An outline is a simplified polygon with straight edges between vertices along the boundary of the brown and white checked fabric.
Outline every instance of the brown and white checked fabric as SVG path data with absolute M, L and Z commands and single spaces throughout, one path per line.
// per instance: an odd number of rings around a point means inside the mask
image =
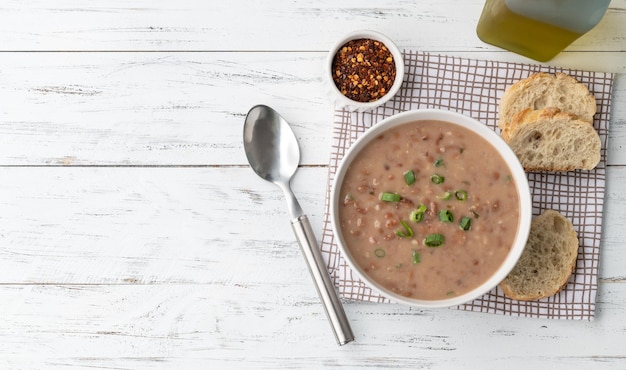
M 478 60 L 406 50 L 404 54 L 406 73 L 402 88 L 392 100 L 372 112 L 356 113 L 336 109 L 333 133 L 321 250 L 332 278 L 341 296 L 348 299 L 375 302 L 389 302 L 361 282 L 342 258 L 335 242 L 329 218 L 329 204 L 330 188 L 338 165 L 347 149 L 365 130 L 385 118 L 400 112 L 414 109 L 437 108 L 455 111 L 475 118 L 497 131 L 497 113 L 499 100 L 506 87 L 536 72 L 567 73 L 586 85 L 596 97 L 598 108 L 594 123 L 602 142 L 601 161 L 594 171 L 573 171 L 565 173 L 527 173 L 533 201 L 533 212 L 535 216 L 550 208 L 558 211 L 571 220 L 578 233 L 580 245 L 576 269 L 565 289 L 555 296 L 538 301 L 528 302 L 512 300 L 506 297 L 499 287 L 472 302 L 456 307 L 461 310 L 531 317 L 588 320 L 594 319 L 606 174 L 608 132 L 613 80 L 614 74 L 566 69 L 547 66 Z

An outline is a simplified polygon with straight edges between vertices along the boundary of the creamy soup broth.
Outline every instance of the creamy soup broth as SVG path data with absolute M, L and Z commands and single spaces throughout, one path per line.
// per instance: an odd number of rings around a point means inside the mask
M 428 300 L 442 299 L 465 293 L 485 282 L 497 269 L 509 252 L 516 234 L 519 217 L 519 198 L 507 165 L 492 145 L 468 129 L 443 121 L 417 121 L 398 126 L 379 136 L 366 145 L 348 169 L 340 191 L 342 203 L 339 207 L 340 226 L 346 247 L 356 263 L 365 273 L 382 286 L 402 296 Z

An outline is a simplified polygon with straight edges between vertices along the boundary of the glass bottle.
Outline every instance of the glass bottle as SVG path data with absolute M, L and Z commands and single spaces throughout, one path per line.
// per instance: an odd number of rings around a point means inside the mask
M 597 25 L 608 8 L 610 0 L 486 0 L 476 31 L 479 38 L 485 42 L 543 62 L 550 60 L 574 41 Z

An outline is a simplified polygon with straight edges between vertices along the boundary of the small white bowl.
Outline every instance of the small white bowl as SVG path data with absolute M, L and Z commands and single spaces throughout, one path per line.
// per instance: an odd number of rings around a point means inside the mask
M 532 200 L 526 174 L 517 157 L 503 139 L 490 128 L 484 124 L 470 117 L 455 112 L 433 109 L 427 109 L 403 112 L 387 118 L 372 127 L 362 134 L 348 150 L 339 165 L 331 188 L 330 205 L 330 214 L 336 241 L 345 260 L 356 275 L 370 288 L 392 301 L 425 308 L 456 306 L 476 299 L 494 288 L 506 277 L 516 264 L 523 251 L 528 238 L 532 216 Z M 340 193 L 342 183 L 348 169 L 355 158 L 359 156 L 360 151 L 370 142 L 386 131 L 402 124 L 423 120 L 446 121 L 466 128 L 479 135 L 492 144 L 507 163 L 519 196 L 520 208 L 520 217 L 515 238 L 510 250 L 504 261 L 492 276 L 479 286 L 464 294 L 438 300 L 423 300 L 401 296 L 383 287 L 367 275 L 354 261 L 345 245 L 339 222 L 339 207 L 343 202 Z
M 370 110 L 379 106 L 390 100 L 399 90 L 403 82 L 405 70 L 404 60 L 402 54 L 393 41 L 384 35 L 375 31 L 363 30 L 352 32 L 337 41 L 330 50 L 326 62 L 325 78 L 328 85 L 329 94 L 337 107 L 360 112 Z M 333 78 L 332 64 L 335 56 L 342 46 L 352 40 L 358 39 L 370 39 L 382 42 L 392 54 L 396 69 L 396 74 L 394 82 L 388 92 L 380 98 L 371 102 L 359 102 L 351 99 L 342 94 L 335 84 Z

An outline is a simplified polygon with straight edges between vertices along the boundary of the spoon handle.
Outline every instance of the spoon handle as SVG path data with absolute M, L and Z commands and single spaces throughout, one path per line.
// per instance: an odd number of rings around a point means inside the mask
M 306 215 L 302 215 L 292 220 L 292 227 L 303 252 L 310 272 L 314 280 L 317 291 L 323 303 L 326 314 L 330 322 L 337 341 L 339 345 L 343 345 L 354 340 L 354 336 L 342 305 L 339 299 L 329 275 L 309 221 Z

